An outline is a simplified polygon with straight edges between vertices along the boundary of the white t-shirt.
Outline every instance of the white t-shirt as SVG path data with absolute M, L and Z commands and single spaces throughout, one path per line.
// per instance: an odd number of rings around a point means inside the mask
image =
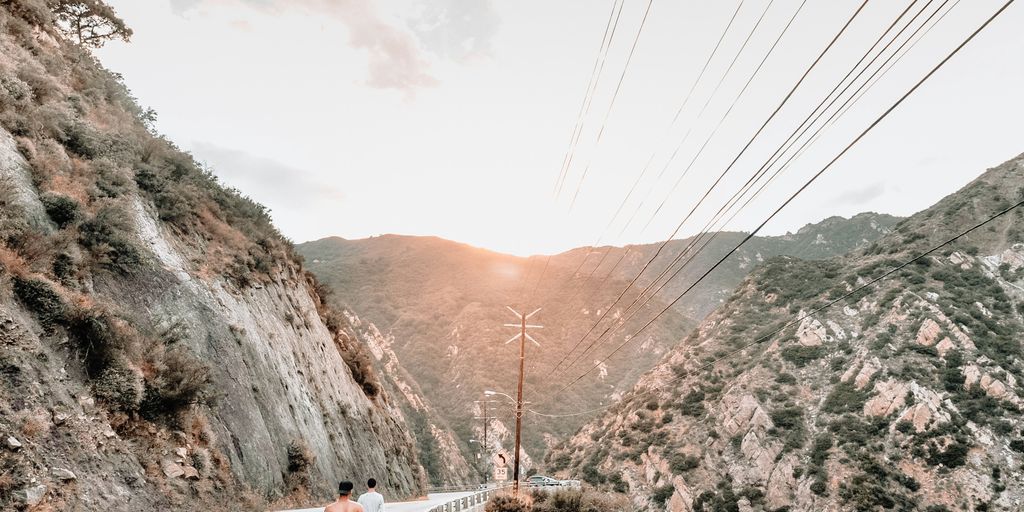
M 372 491 L 361 495 L 358 499 L 358 503 L 363 506 L 365 512 L 384 512 L 384 499 L 382 495 L 374 491 Z

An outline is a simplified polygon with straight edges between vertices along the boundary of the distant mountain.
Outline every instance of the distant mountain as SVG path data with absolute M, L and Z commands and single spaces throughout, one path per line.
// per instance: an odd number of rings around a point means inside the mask
M 475 402 L 486 388 L 514 395 L 519 347 L 502 344 L 516 332 L 501 325 L 515 320 L 505 305 L 527 310 L 544 307 L 534 320 L 546 326 L 538 335 L 543 347 L 528 346 L 527 400 L 538 403 L 545 393 L 596 363 L 613 344 L 620 344 L 634 323 L 626 324 L 567 371 L 553 376 L 552 369 L 580 340 L 657 249 L 652 245 L 576 249 L 551 257 L 519 258 L 437 238 L 388 235 L 361 240 L 329 238 L 296 246 L 310 270 L 335 291 L 336 306 L 359 312 L 362 319 L 379 327 L 404 370 L 432 407 L 448 416 L 444 423 L 431 412 L 426 423 L 451 425 L 456 443 L 470 461 L 476 454 L 468 440 L 481 438 L 482 425 Z M 851 219 L 832 218 L 783 236 L 755 238 L 647 333 L 643 342 L 633 344 L 595 372 L 598 382 L 576 388 L 558 404 L 546 404 L 545 413 L 605 406 L 634 385 L 637 379 L 690 331 L 702 317 L 715 308 L 759 261 L 782 254 L 809 257 L 832 256 L 867 244 L 886 234 L 898 218 L 866 212 Z M 589 416 L 549 417 L 531 414 L 524 443 L 530 456 L 541 457 L 551 444 L 573 433 Z M 671 242 L 640 281 L 608 315 L 605 322 L 617 321 L 638 291 L 690 243 L 690 238 Z M 720 232 L 686 270 L 685 277 L 705 268 L 743 234 Z M 491 451 L 509 445 L 510 408 L 499 402 L 499 419 L 492 423 Z M 666 298 L 681 290 L 675 280 L 645 310 L 662 309 Z M 419 442 L 425 451 L 432 451 L 437 440 L 432 436 Z M 602 326 L 574 352 L 574 357 L 604 330 Z M 435 484 L 450 480 L 446 475 L 434 475 Z M 429 470 L 430 458 L 420 453 L 420 459 Z
M 1021 510 L 1024 488 L 1020 475 L 1024 441 L 1024 209 L 1017 209 L 944 249 L 820 313 L 808 313 L 1024 198 L 1024 155 L 992 170 L 938 204 L 897 224 L 889 234 L 846 256 L 814 261 L 785 257 L 766 259 L 692 335 L 673 349 L 615 405 L 547 455 L 548 469 L 631 494 L 638 507 L 653 510 Z M 800 230 L 817 238 L 816 227 Z

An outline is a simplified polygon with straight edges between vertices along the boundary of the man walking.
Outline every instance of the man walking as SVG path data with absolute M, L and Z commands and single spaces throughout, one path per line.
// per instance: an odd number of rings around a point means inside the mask
M 368 491 L 359 497 L 358 502 L 366 512 L 384 512 L 384 499 L 382 495 L 376 492 L 376 487 L 377 483 L 374 478 L 370 478 L 367 483 Z
M 350 501 L 350 496 L 354 487 L 352 483 L 348 481 L 342 481 L 339 485 L 339 497 L 335 502 L 325 508 L 325 512 L 364 512 L 363 507 L 358 503 Z

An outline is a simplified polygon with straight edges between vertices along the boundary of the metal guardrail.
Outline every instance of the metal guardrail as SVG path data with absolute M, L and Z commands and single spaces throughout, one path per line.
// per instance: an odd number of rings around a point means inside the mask
M 508 484 L 503 486 L 494 487 L 480 490 L 472 495 L 453 500 L 447 503 L 430 508 L 427 512 L 456 512 L 468 510 L 485 504 L 491 497 L 512 485 Z

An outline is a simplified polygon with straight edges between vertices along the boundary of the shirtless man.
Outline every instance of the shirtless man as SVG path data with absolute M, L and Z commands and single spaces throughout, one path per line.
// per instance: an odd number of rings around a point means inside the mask
M 350 481 L 342 481 L 339 485 L 339 497 L 335 502 L 326 507 L 325 512 L 364 512 L 363 507 L 359 504 L 350 500 L 350 496 L 353 490 L 354 486 Z

